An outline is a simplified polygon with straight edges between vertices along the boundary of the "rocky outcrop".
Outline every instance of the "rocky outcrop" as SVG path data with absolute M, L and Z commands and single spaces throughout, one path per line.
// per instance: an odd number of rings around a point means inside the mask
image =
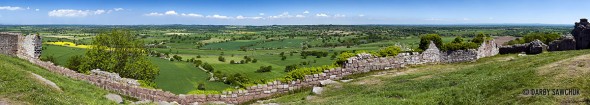
M 586 49 L 590 48 L 590 25 L 587 18 L 583 18 L 579 20 L 581 21 L 580 22 L 576 22 L 574 28 L 571 32 L 571 33 L 576 41 L 576 49 Z

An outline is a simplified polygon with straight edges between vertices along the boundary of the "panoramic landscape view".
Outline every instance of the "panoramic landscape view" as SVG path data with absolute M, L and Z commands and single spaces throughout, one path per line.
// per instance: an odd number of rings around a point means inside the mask
M 589 13 L 574 7 L 590 3 L 589 1 L 558 0 L 497 0 L 411 0 L 254 0 L 250 1 L 216 0 L 171 1 L 155 0 L 136 1 L 132 0 L 63 0 L 53 1 L 31 0 L 0 0 L 0 105 L 102 105 L 119 104 L 164 105 L 233 104 L 276 105 L 381 105 L 466 104 L 470 105 L 489 104 L 590 104 L 590 32 Z

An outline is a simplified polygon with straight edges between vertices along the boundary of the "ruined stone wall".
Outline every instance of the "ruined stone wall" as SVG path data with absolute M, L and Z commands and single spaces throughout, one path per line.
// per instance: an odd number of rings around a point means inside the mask
M 3 54 L 15 56 L 17 54 L 18 48 L 18 40 L 20 39 L 19 37 L 20 35 L 12 33 L 0 33 L 0 54 Z
M 21 57 L 22 56 L 37 58 L 41 55 L 42 44 L 40 36 L 36 35 L 30 35 L 24 36 L 19 33 L 14 33 L 0 32 L 0 54 L 4 54 L 8 55 Z
M 157 89 L 149 89 L 140 87 L 136 85 L 123 82 L 118 79 L 113 79 L 113 74 L 109 73 L 98 72 L 90 75 L 81 74 L 74 71 L 60 66 L 56 66 L 50 62 L 44 62 L 32 57 L 25 57 L 23 58 L 50 71 L 76 79 L 84 80 L 99 87 L 143 100 L 177 102 L 181 104 L 187 104 L 213 102 L 222 102 L 230 104 L 240 104 L 251 100 L 269 97 L 274 95 L 287 93 L 291 91 L 320 85 L 320 81 L 327 80 L 338 80 L 346 76 L 353 74 L 364 73 L 372 71 L 404 67 L 408 65 L 435 63 L 447 63 L 471 61 L 478 59 L 479 52 L 493 52 L 493 49 L 482 49 L 487 51 L 481 51 L 475 49 L 455 51 L 445 52 L 440 52 L 432 42 L 430 48 L 421 53 L 416 52 L 410 53 L 402 53 L 395 57 L 375 57 L 368 54 L 360 54 L 355 57 L 349 58 L 344 67 L 339 67 L 326 70 L 319 74 L 307 75 L 302 79 L 286 82 L 276 81 L 265 84 L 260 84 L 248 87 L 244 89 L 232 91 L 225 91 L 220 94 L 196 94 L 186 95 L 182 94 L 178 95 Z M 489 54 L 485 56 L 494 56 Z M 491 44 L 484 44 L 486 46 Z
M 563 51 L 572 50 L 576 50 L 576 42 L 573 36 L 562 36 L 560 39 L 550 42 L 548 46 L 549 46 L 548 51 Z

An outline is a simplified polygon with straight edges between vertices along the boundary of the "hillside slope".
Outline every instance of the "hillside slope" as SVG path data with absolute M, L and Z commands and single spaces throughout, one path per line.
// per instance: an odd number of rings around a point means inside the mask
M 28 62 L 24 60 L 0 54 L 0 104 L 23 104 L 46 105 L 50 104 L 55 105 L 85 104 L 99 105 L 117 104 L 111 101 L 110 101 L 104 97 L 109 92 L 99 88 L 87 82 L 76 80 L 50 72 Z M 31 73 L 37 74 L 48 80 L 54 82 L 62 91 L 54 89 L 40 81 L 35 79 L 35 78 Z
M 264 103 L 295 104 L 385 104 L 573 104 L 588 104 L 590 99 L 588 90 L 590 90 L 590 50 L 579 50 L 577 51 L 570 51 L 543 53 L 538 55 L 519 56 L 514 54 L 508 55 L 500 55 L 481 59 L 476 62 L 454 64 L 428 65 L 419 66 L 402 69 L 368 73 L 361 76 L 357 75 L 356 77 L 362 77 L 349 82 L 328 86 L 322 94 L 318 95 L 313 95 L 309 91 L 287 95 L 273 99 L 267 100 Z M 580 95 L 521 95 L 524 89 L 580 89 Z

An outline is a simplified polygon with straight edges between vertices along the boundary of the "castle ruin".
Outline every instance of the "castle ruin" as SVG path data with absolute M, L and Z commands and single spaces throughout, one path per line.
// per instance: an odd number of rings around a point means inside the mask
M 4 54 L 13 56 L 17 56 L 23 58 L 23 57 L 32 58 L 38 59 L 40 57 L 42 48 L 42 44 L 41 37 L 38 35 L 27 35 L 25 36 L 19 33 L 0 32 L 0 54 Z
M 574 28 L 571 32 L 576 42 L 576 49 L 586 49 L 590 48 L 590 25 L 587 18 L 583 18 L 579 20 L 581 21 L 580 22 L 576 22 Z

